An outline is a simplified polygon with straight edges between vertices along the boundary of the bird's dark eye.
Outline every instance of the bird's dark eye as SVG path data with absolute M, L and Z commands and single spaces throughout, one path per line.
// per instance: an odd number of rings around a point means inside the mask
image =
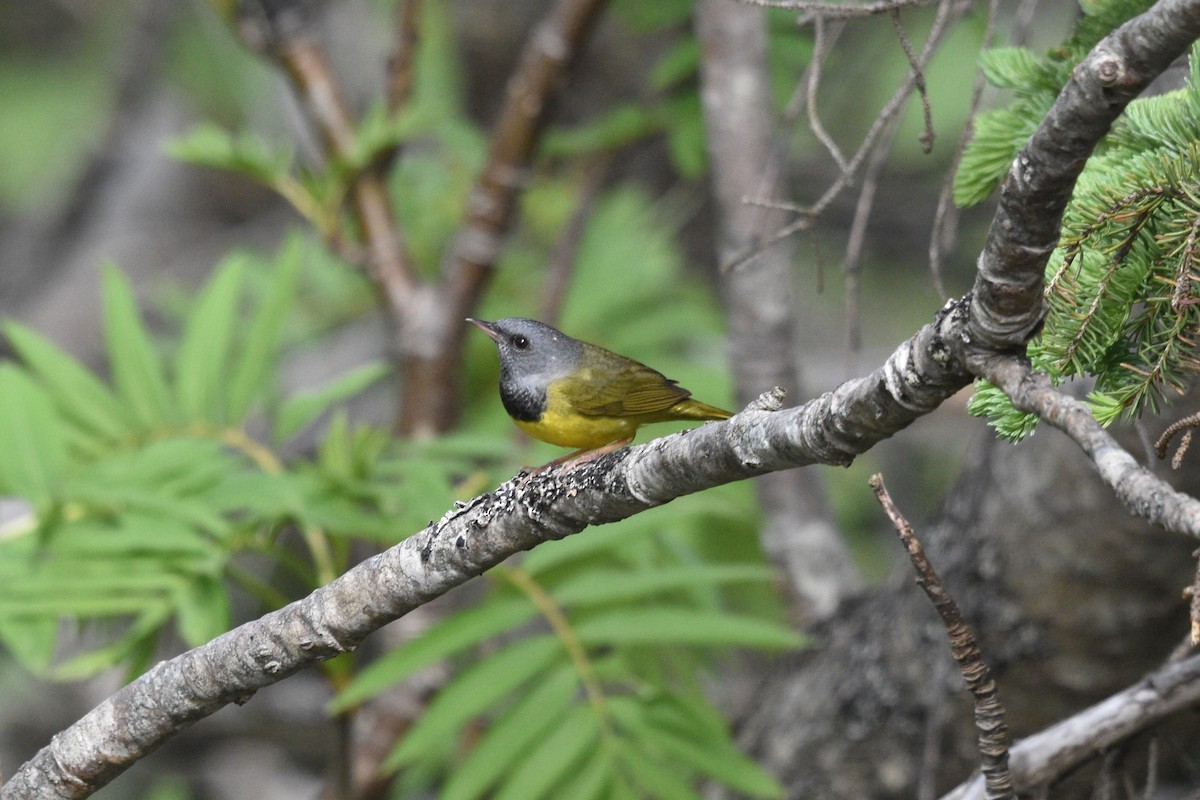
M 515 335 L 511 341 L 514 347 L 519 350 L 524 350 L 528 348 L 530 344 L 530 342 L 528 338 L 522 335 Z

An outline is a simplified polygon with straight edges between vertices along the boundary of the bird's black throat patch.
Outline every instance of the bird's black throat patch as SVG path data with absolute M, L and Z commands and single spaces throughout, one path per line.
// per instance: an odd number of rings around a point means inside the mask
M 535 422 L 540 419 L 546 407 L 547 400 L 545 391 L 538 391 L 501 379 L 500 392 L 503 405 L 508 413 L 513 419 L 524 422 Z

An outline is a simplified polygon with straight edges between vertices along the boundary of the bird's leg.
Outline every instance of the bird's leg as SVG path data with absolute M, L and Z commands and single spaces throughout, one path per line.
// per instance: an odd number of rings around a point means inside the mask
M 609 453 L 629 445 L 633 442 L 633 437 L 629 436 L 591 450 L 579 450 L 551 464 L 570 462 L 570 467 L 574 468 Z
M 606 454 L 626 446 L 632 443 L 634 437 L 630 436 L 593 449 L 582 448 L 550 461 L 543 465 L 532 469 L 525 479 L 531 478 L 559 465 L 568 464 L 572 469 Z

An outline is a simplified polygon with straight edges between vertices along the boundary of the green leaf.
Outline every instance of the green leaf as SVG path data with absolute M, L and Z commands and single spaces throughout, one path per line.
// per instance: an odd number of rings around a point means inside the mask
M 585 606 L 637 600 L 669 592 L 729 583 L 770 582 L 773 578 L 773 571 L 764 565 L 714 564 L 669 566 L 646 572 L 631 572 L 627 570 L 590 570 L 582 575 L 574 576 L 560 588 L 553 589 L 552 594 L 558 603 L 568 606 Z
M 706 141 L 699 96 L 692 92 L 673 99 L 666 105 L 669 118 L 668 133 L 668 148 L 673 165 L 683 177 L 697 177 L 703 174 L 707 166 Z
M 688 780 L 658 760 L 648 756 L 639 744 L 619 736 L 615 743 L 618 757 L 633 778 L 645 792 L 657 800 L 699 800 L 700 796 Z
M 12 348 L 50 393 L 63 416 L 89 433 L 109 441 L 118 439 L 128 431 L 129 418 L 125 408 L 119 403 L 108 387 L 70 355 L 36 332 L 11 320 L 3 328 Z
M 662 750 L 673 760 L 699 773 L 715 779 L 742 794 L 764 798 L 779 798 L 785 795 L 783 788 L 756 763 L 737 750 L 727 735 L 719 736 L 705 735 L 705 720 L 696 721 L 694 714 L 684 705 L 671 702 L 668 695 L 651 703 L 639 703 L 627 698 L 614 698 L 609 706 L 614 716 L 633 734 L 651 747 Z
M 120 565 L 124 571 L 115 570 L 114 560 L 96 559 L 89 563 L 67 555 L 49 563 L 31 564 L 29 571 L 19 575 L 5 574 L 5 588 L 0 591 L 0 619 L 11 621 L 41 617 L 55 619 L 68 615 L 88 619 L 131 615 L 143 611 L 147 605 L 166 599 L 181 581 L 177 576 L 162 574 L 162 562 L 152 564 L 159 574 L 140 574 L 150 560 L 125 557 Z
M 429 132 L 437 122 L 444 110 L 425 103 L 412 103 L 399 112 L 391 113 L 384 103 L 378 102 L 368 108 L 355 132 L 355 137 L 345 165 L 357 169 L 363 169 L 384 152 L 418 135 Z
M 981 69 L 988 81 L 999 88 L 1018 89 L 1023 88 L 1037 79 L 1040 74 L 1039 60 L 1028 48 L 1018 47 L 999 47 L 983 51 L 980 56 Z
M 534 576 L 541 576 L 554 569 L 567 565 L 586 562 L 605 553 L 616 550 L 632 541 L 641 539 L 660 528 L 660 523 L 651 516 L 638 515 L 617 523 L 590 530 L 586 536 L 574 536 L 564 539 L 545 543 L 526 555 L 522 567 Z
M 545 671 L 552 663 L 565 657 L 560 642 L 551 635 L 529 637 L 509 645 L 465 669 L 443 688 L 418 721 L 385 761 L 384 769 L 392 770 L 428 757 L 454 750 L 457 731 L 468 721 L 490 708 L 510 693 Z
M 478 606 L 459 613 L 440 622 L 412 641 L 401 645 L 366 668 L 329 704 L 331 712 L 336 713 L 344 711 L 439 660 L 453 656 L 502 632 L 520 627 L 536 614 L 536 609 L 526 597 L 508 599 L 490 599 Z
M 558 796 L 575 800 L 589 800 L 609 797 L 616 778 L 615 767 L 615 757 L 611 748 L 605 747 L 594 747 L 585 757 L 583 765 L 576 768 L 573 777 L 569 776 L 559 791 Z
M 251 322 L 231 369 L 225 401 L 228 420 L 236 425 L 244 419 L 255 399 L 269 384 L 285 324 L 295 300 L 295 296 L 305 243 L 300 237 L 291 237 L 278 258 L 266 293 Z
M 229 626 L 231 614 L 228 594 L 222 581 L 214 577 L 198 577 L 182 584 L 174 596 L 176 605 L 177 623 L 180 633 L 187 644 L 194 647 L 209 641 L 227 630 Z
M 569 774 L 591 749 L 595 748 L 599 739 L 600 728 L 596 713 L 590 706 L 578 706 L 564 718 L 554 731 L 543 737 L 540 742 L 515 768 L 494 796 L 494 800 L 538 800 L 550 796 L 558 784 Z M 565 797 L 569 795 L 552 795 Z
M 105 268 L 103 276 L 103 294 L 105 313 L 105 335 L 109 360 L 118 394 L 144 426 L 153 427 L 173 419 L 175 415 L 161 361 L 149 336 L 142 324 L 131 288 L 128 282 L 115 266 L 110 265 Z
M 0 643 L 23 667 L 36 674 L 43 674 L 51 665 L 56 648 L 59 620 L 54 617 L 32 617 L 10 618 L 0 614 Z
M 358 394 L 389 373 L 389 368 L 382 362 L 374 362 L 358 368 L 319 389 L 297 395 L 284 403 L 280 410 L 275 422 L 274 437 L 276 441 L 285 441 L 305 427 L 336 403 Z
M 48 502 L 59 489 L 58 483 L 66 468 L 67 452 L 60 421 L 56 415 L 51 397 L 22 370 L 10 364 L 1 364 L 0 369 L 0 491 L 22 497 L 38 505 Z
M 225 260 L 201 292 L 185 326 L 176 358 L 175 385 L 179 404 L 184 417 L 190 420 L 205 420 L 217 423 L 224 421 L 221 405 L 221 388 L 229 373 L 228 356 L 236 325 L 239 321 L 238 306 L 244 284 L 244 261 L 236 256 Z
M 168 153 L 174 158 L 198 165 L 238 172 L 261 182 L 272 184 L 280 174 L 285 174 L 292 159 L 292 154 L 287 151 L 275 152 L 267 142 L 261 138 L 250 134 L 235 135 L 211 123 L 205 123 L 195 127 L 187 136 L 178 138 L 168 145 Z
M 771 650 L 796 648 L 803 644 L 804 638 L 782 625 L 758 618 L 704 609 L 647 606 L 643 608 L 625 608 L 595 616 L 580 623 L 576 629 L 580 641 L 590 646 L 611 645 L 687 645 L 752 647 Z
M 678 41 L 663 55 L 655 65 L 650 74 L 651 84 L 659 91 L 665 90 L 683 81 L 692 79 L 698 72 L 700 61 L 700 49 L 699 40 L 695 37 L 689 36 Z
M 544 156 L 567 158 L 625 147 L 662 129 L 663 125 L 659 115 L 639 104 L 630 103 L 616 107 L 589 123 L 571 128 L 558 128 L 548 132 L 539 148 Z
M 470 754 L 451 774 L 440 795 L 441 800 L 478 800 L 504 774 L 511 771 L 529 752 L 534 741 L 545 738 L 545 730 L 561 721 L 575 698 L 579 682 L 578 674 L 573 666 L 566 665 L 550 674 L 531 689 L 490 726 Z

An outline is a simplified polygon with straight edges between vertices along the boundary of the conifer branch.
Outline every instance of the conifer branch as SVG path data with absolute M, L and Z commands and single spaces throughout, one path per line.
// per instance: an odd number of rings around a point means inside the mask
M 1107 35 L 1075 69 L 1067 85 L 1011 166 L 1001 190 L 1000 200 L 978 267 L 971 308 L 971 327 L 974 345 L 998 351 L 1024 346 L 1040 327 L 1044 313 L 1042 298 L 1045 266 L 1059 239 L 1063 212 L 1089 155 L 1128 103 L 1181 54 L 1200 35 L 1200 4 L 1194 0 L 1161 0 L 1153 8 Z

